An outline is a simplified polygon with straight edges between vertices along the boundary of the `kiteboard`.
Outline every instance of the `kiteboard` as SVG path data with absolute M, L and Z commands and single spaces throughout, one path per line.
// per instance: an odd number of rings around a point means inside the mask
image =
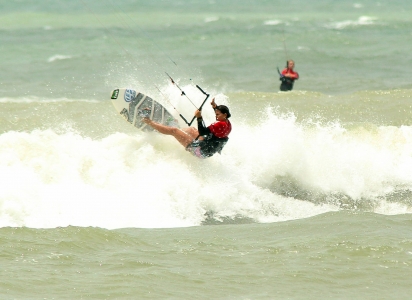
M 117 112 L 128 122 L 140 130 L 145 131 L 155 131 L 152 127 L 143 122 L 143 118 L 147 117 L 156 122 L 165 125 L 179 128 L 178 122 L 171 113 L 166 110 L 160 103 L 148 96 L 133 89 L 120 88 L 112 91 L 111 96 L 111 100 Z

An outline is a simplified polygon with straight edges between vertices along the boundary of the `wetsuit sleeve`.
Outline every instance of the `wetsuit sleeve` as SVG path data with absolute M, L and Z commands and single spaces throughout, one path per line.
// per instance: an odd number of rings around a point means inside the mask
M 211 133 L 210 129 L 206 127 L 204 123 L 203 118 L 199 118 L 197 119 L 198 127 L 198 131 L 200 135 L 206 135 L 210 133 Z

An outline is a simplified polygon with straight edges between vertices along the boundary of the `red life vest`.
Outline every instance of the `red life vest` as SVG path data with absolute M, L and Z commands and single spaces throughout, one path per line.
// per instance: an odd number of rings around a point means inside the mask
M 212 124 L 208 127 L 212 134 L 219 138 L 223 138 L 228 136 L 231 131 L 232 127 L 230 121 L 228 120 L 224 121 L 218 121 Z

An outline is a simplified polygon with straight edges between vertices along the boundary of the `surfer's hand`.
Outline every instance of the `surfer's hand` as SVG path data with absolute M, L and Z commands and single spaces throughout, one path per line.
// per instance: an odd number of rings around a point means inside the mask
M 215 102 L 215 98 L 213 98 L 211 102 L 212 107 L 215 108 L 217 106 Z
M 200 110 L 196 110 L 195 113 L 196 118 L 201 118 L 202 117 L 201 112 Z
M 146 117 L 142 119 L 144 123 L 149 124 L 153 121 L 147 117 Z

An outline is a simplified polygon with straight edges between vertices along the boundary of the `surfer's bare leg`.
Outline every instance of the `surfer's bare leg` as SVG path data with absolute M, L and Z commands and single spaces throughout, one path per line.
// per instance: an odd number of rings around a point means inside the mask
M 164 125 L 157 123 L 147 118 L 144 118 L 143 121 L 148 125 L 152 127 L 158 131 L 159 132 L 166 135 L 171 135 L 176 138 L 177 141 L 186 148 L 198 135 L 198 131 L 194 128 L 192 127 L 186 128 L 182 130 L 178 128 Z
M 181 129 L 183 131 L 187 134 L 191 136 L 192 138 L 192 140 L 198 137 L 199 135 L 199 133 L 197 129 L 193 127 L 189 127 Z

